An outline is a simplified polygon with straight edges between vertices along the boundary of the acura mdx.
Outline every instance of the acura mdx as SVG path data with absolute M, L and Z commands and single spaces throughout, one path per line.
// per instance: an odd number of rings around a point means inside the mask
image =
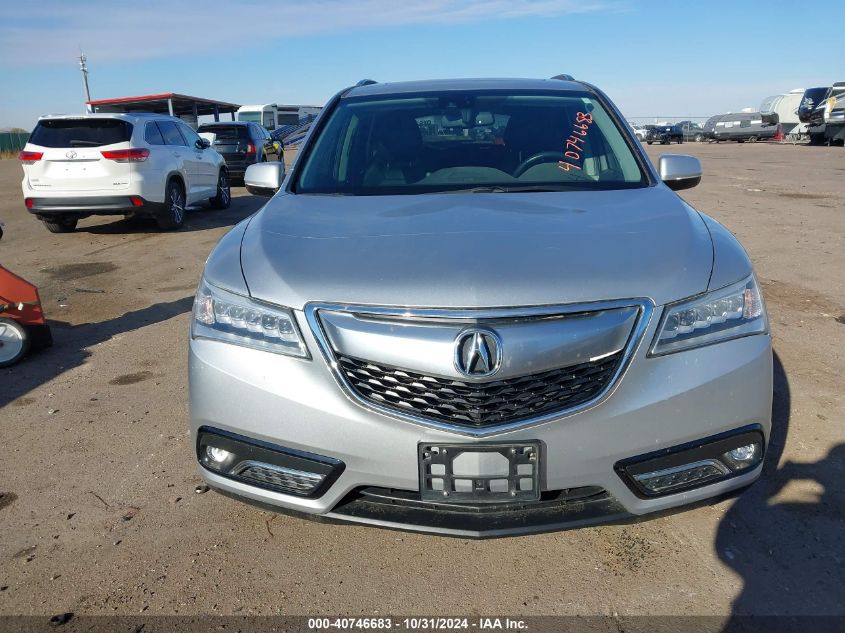
M 508 535 L 629 519 L 741 489 L 759 477 L 770 431 L 773 358 L 766 312 L 749 258 L 730 232 L 674 193 L 700 182 L 701 164 L 691 156 L 663 155 L 655 170 L 615 105 L 595 86 L 561 76 L 547 80 L 504 79 L 452 80 L 381 84 L 366 80 L 333 96 L 316 121 L 289 174 L 277 162 L 248 167 L 245 179 L 249 191 L 273 196 L 259 212 L 237 225 L 211 252 L 196 295 L 191 327 L 189 372 L 191 433 L 200 474 L 213 489 L 271 508 L 334 520 L 471 537 Z

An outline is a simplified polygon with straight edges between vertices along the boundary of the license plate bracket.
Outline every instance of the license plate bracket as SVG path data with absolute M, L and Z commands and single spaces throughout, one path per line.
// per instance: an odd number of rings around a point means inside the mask
M 418 445 L 418 456 L 421 500 L 442 503 L 498 503 L 536 501 L 540 498 L 539 479 L 540 445 L 535 440 L 518 443 L 490 443 L 472 444 L 422 443 Z

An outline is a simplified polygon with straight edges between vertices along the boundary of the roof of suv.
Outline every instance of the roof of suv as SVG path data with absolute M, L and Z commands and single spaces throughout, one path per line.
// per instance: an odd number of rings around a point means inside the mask
M 139 112 L 131 113 L 91 113 L 69 114 L 50 114 L 39 117 L 39 120 L 61 119 L 84 119 L 88 118 L 95 119 L 109 118 L 118 119 L 131 122 L 136 122 L 142 119 L 146 120 L 151 119 L 161 119 L 182 121 L 181 119 L 164 114 Z
M 588 86 L 580 82 L 554 79 L 494 78 L 488 79 L 449 79 L 378 83 L 373 83 L 354 87 L 345 93 L 344 97 L 351 97 L 408 93 L 433 91 L 466 90 L 515 90 L 574 91 L 589 90 Z

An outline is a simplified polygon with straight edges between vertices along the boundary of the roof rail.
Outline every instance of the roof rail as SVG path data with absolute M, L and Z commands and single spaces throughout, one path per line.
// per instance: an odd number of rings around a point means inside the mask
M 355 87 L 358 87 L 370 85 L 378 83 L 374 80 L 370 79 L 362 79 L 355 84 Z
M 556 80 L 569 81 L 575 81 L 574 77 L 568 74 L 560 74 L 558 75 L 554 76 L 550 79 Z

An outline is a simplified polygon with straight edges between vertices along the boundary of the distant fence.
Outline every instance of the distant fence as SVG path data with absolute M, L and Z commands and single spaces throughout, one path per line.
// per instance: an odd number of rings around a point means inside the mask
M 0 132 L 0 153 L 13 152 L 18 152 L 24 147 L 29 137 L 29 132 Z
M 702 125 L 706 120 L 710 118 L 709 116 L 649 116 L 641 117 L 625 117 L 631 124 L 638 125 L 670 125 L 688 121 Z

